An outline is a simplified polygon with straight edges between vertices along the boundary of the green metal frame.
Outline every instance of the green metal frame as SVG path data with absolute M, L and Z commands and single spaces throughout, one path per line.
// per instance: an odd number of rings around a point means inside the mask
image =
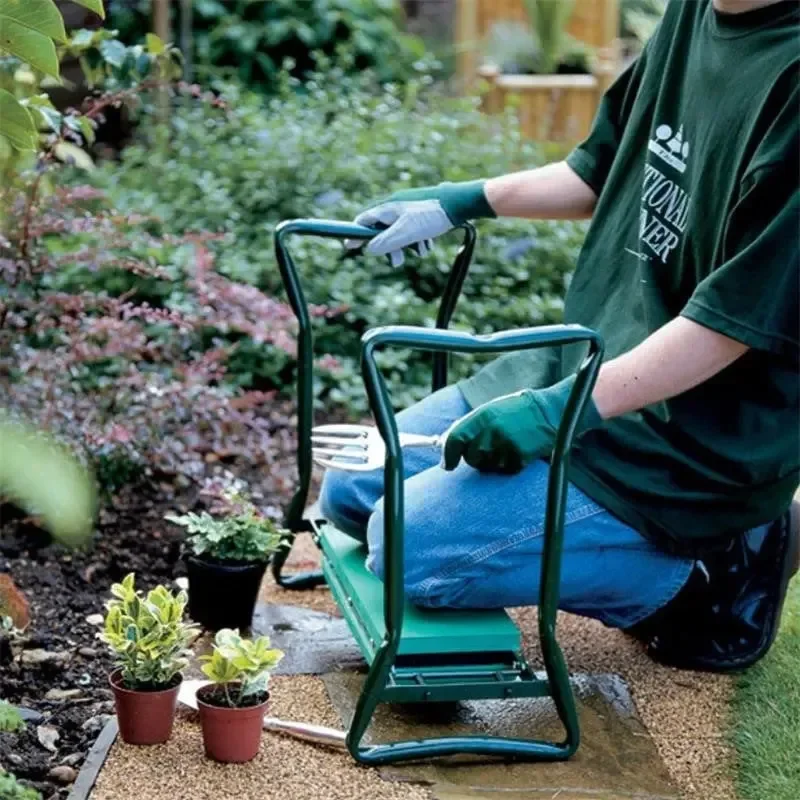
M 572 756 L 579 746 L 580 734 L 576 707 L 567 667 L 555 635 L 558 604 L 569 454 L 579 416 L 590 397 L 603 357 L 603 342 L 598 333 L 577 325 L 543 326 L 480 336 L 446 330 L 474 248 L 476 232 L 467 224 L 465 242 L 459 253 L 437 321 L 440 330 L 396 325 L 369 330 L 362 338 L 362 373 L 371 408 L 387 449 L 384 476 L 384 550 L 383 613 L 385 633 L 382 642 L 369 645 L 355 635 L 369 663 L 369 671 L 347 735 L 347 747 L 356 760 L 367 765 L 465 753 L 515 757 L 528 760 L 564 760 Z M 434 389 L 446 384 L 448 354 L 456 352 L 490 354 L 579 343 L 588 344 L 588 354 L 580 366 L 556 438 L 548 484 L 539 608 L 539 635 L 547 679 L 536 678 L 519 652 L 499 663 L 472 668 L 465 666 L 399 665 L 405 608 L 404 573 L 403 456 L 390 397 L 375 360 L 376 349 L 386 345 L 424 350 L 434 353 Z M 545 696 L 551 695 L 566 733 L 562 743 L 481 736 L 446 737 L 366 746 L 360 744 L 379 702 Z M 311 477 L 312 376 L 312 337 L 306 303 L 285 240 L 289 234 L 355 239 L 370 239 L 377 231 L 348 223 L 308 219 L 283 222 L 275 232 L 276 256 L 291 304 L 300 324 L 298 343 L 298 463 L 301 482 L 284 519 L 291 532 L 310 531 L 324 541 L 324 521 L 303 519 Z M 316 572 L 287 577 L 281 575 L 285 554 L 272 565 L 277 580 L 288 588 L 313 586 L 325 579 Z M 351 600 L 343 587 L 332 585 L 333 594 L 356 635 L 360 628 Z M 322 545 L 326 559 L 336 557 Z M 335 579 L 335 563 L 327 574 Z

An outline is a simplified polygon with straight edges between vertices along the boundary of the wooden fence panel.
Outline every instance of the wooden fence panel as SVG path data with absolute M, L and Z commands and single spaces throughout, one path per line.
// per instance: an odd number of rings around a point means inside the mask
M 567 29 L 572 35 L 594 47 L 600 48 L 610 46 L 617 35 L 619 6 L 619 0 L 575 0 L 573 9 Z M 475 12 L 477 16 L 477 33 L 482 37 L 489 33 L 494 23 L 506 20 L 527 22 L 527 15 L 524 0 L 474 0 Z

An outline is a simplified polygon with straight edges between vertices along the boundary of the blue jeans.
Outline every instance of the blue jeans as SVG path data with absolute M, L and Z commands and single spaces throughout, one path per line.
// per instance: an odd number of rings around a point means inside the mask
M 419 606 L 462 608 L 505 608 L 536 605 L 538 601 L 549 463 L 539 460 L 513 476 L 480 473 L 462 462 L 452 473 L 439 468 L 439 452 L 425 448 L 404 449 L 405 547 L 405 586 L 408 599 Z M 560 593 L 560 609 L 596 619 L 611 627 L 626 628 L 643 620 L 671 600 L 686 583 L 695 562 L 664 553 L 572 485 L 568 487 Z M 362 473 L 326 472 L 320 499 L 322 514 L 342 531 L 368 543 L 368 569 L 383 578 L 383 470 Z M 451 385 L 397 415 L 398 430 L 422 434 L 439 434 L 471 409 L 458 388 Z

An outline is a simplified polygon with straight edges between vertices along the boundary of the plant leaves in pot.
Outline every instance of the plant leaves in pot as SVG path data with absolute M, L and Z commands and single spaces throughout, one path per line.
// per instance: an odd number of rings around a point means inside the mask
M 121 738 L 128 744 L 147 745 L 164 743 L 171 737 L 179 687 L 183 678 L 182 671 L 188 663 L 189 646 L 198 633 L 198 628 L 184 621 L 184 613 L 188 597 L 184 591 L 175 595 L 160 584 L 145 595 L 135 589 L 135 576 L 131 572 L 119 583 L 111 587 L 112 599 L 107 603 L 103 630 L 97 637 L 106 644 L 115 656 L 115 668 L 108 678 L 113 692 Z
M 263 576 L 274 552 L 283 545 L 283 535 L 275 522 L 263 516 L 251 502 L 240 500 L 233 505 L 232 513 L 213 516 L 207 512 L 180 515 L 168 514 L 165 519 L 186 528 L 184 559 L 187 567 L 189 587 L 189 616 L 211 632 L 226 628 L 244 630 L 250 628 L 257 598 Z
M 203 672 L 213 683 L 200 689 L 197 695 L 205 752 L 208 758 L 225 763 L 242 763 L 252 760 L 259 752 L 264 719 L 269 697 L 268 685 L 271 671 L 283 657 L 283 652 L 270 647 L 270 639 L 265 635 L 253 640 L 244 639 L 237 630 L 223 629 L 217 632 L 211 654 L 201 657 Z

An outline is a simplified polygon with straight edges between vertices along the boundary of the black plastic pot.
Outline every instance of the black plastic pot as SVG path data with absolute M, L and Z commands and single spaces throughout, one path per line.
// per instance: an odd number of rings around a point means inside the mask
M 208 630 L 216 631 L 222 628 L 236 628 L 247 631 L 250 627 L 259 590 L 268 562 L 225 562 L 205 560 L 188 554 L 185 558 L 189 584 L 189 594 L 188 611 L 191 618 Z

